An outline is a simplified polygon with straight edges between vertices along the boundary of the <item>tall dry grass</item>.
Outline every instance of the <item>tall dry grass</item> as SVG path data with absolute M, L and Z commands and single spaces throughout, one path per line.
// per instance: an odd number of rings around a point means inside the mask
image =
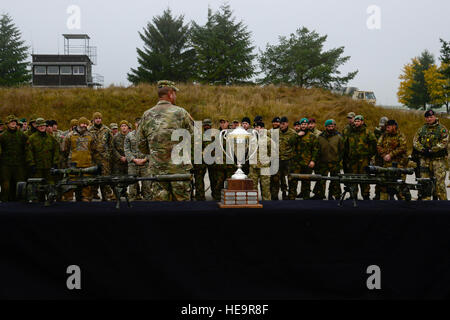
M 257 115 L 263 116 L 266 126 L 270 126 L 271 119 L 275 116 L 286 116 L 290 119 L 291 123 L 303 117 L 313 117 L 317 119 L 318 127 L 322 128 L 325 120 L 332 118 L 336 120 L 339 128 L 343 128 L 346 124 L 346 114 L 351 111 L 364 115 L 367 125 L 372 129 L 377 125 L 380 117 L 385 116 L 391 119 L 396 119 L 400 126 L 400 130 L 406 134 L 411 148 L 413 136 L 417 130 L 423 123 L 423 113 L 403 110 L 384 109 L 359 101 L 355 101 L 350 98 L 335 95 L 326 90 L 268 86 L 269 87 L 245 86 L 204 86 L 188 84 L 179 86 L 181 90 L 178 94 L 177 104 L 187 109 L 196 120 L 210 118 L 217 124 L 219 117 L 225 117 L 230 120 L 237 119 L 247 116 L 252 119 Z M 44 118 L 57 120 L 61 128 L 67 128 L 71 119 L 83 116 L 90 118 L 94 112 L 99 111 L 103 114 L 104 123 L 118 122 L 124 119 L 130 121 L 141 115 L 155 104 L 157 100 L 155 87 L 150 85 L 142 85 L 135 87 L 110 87 L 96 90 L 88 89 L 46 89 L 25 87 L 21 88 L 0 88 L 0 118 L 4 119 L 9 114 L 27 118 L 34 114 Z M 450 119 L 441 119 L 443 124 L 450 128 Z

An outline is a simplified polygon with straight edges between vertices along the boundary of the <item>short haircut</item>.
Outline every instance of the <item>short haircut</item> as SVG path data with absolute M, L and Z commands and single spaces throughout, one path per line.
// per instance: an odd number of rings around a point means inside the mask
M 158 88 L 158 97 L 161 98 L 168 95 L 169 93 L 169 92 L 173 91 L 173 89 L 169 87 L 161 87 L 163 88 Z

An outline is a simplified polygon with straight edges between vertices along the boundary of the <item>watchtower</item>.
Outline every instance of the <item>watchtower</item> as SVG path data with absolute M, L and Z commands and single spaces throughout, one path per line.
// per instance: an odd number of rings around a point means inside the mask
M 90 45 L 90 37 L 86 34 L 63 34 L 64 40 L 64 55 L 54 54 L 32 54 L 32 75 L 33 73 L 32 83 L 34 87 L 102 87 L 104 81 L 103 76 L 92 73 L 92 67 L 97 64 L 97 48 Z

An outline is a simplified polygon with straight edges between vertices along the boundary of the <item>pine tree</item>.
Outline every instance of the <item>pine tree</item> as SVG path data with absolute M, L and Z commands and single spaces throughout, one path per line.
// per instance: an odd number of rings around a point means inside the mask
M 21 40 L 21 33 L 17 27 L 14 24 L 11 17 L 7 14 L 3 14 L 0 19 L 0 86 L 14 86 L 29 83 L 31 79 L 31 75 L 28 69 L 29 63 L 26 61 L 29 55 L 28 54 L 29 47 L 24 45 L 25 41 Z
M 425 50 L 419 57 L 412 59 L 412 62 L 404 67 L 403 74 L 399 76 L 401 81 L 398 93 L 399 101 L 400 102 L 410 108 L 417 109 L 422 109 L 426 110 L 428 104 L 432 103 L 432 99 L 425 78 L 425 73 L 435 64 L 434 56 L 429 51 Z
M 184 16 L 173 17 L 170 9 L 166 9 L 161 16 L 157 16 L 153 18 L 152 23 L 149 22 L 143 33 L 139 32 L 140 37 L 144 43 L 144 49 L 137 48 L 139 66 L 136 70 L 132 68 L 130 73 L 128 73 L 128 80 L 134 84 L 143 82 L 152 83 L 165 79 L 180 82 L 184 82 L 192 78 L 192 72 L 195 61 L 195 54 L 193 49 L 189 48 L 189 25 L 184 25 Z
M 344 51 L 344 47 L 335 48 L 328 51 L 323 51 L 323 46 L 328 36 L 320 36 L 316 31 L 310 31 L 305 27 L 297 30 L 295 34 L 291 34 L 289 38 L 283 37 L 279 37 L 279 44 L 275 45 L 268 44 L 265 51 L 260 53 L 259 59 L 261 71 L 265 74 L 265 77 L 258 80 L 262 83 L 267 84 L 275 84 L 294 85 L 302 87 L 318 87 L 327 88 L 340 87 L 346 84 L 356 76 L 358 71 L 351 72 L 341 77 L 338 68 L 349 60 L 350 56 L 342 56 Z
M 196 79 L 203 83 L 216 84 L 233 84 L 245 82 L 250 79 L 255 75 L 255 67 L 253 63 L 256 56 L 253 54 L 254 46 L 252 46 L 251 33 L 247 30 L 247 26 L 241 21 L 237 22 L 229 5 L 223 5 L 218 11 L 213 14 L 211 9 L 208 9 L 208 18 L 205 26 L 200 26 L 194 22 L 191 31 L 191 41 L 197 56 L 196 75 Z

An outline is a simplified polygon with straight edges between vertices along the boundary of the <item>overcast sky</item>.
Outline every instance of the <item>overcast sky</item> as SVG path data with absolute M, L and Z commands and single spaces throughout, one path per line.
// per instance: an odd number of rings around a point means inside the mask
M 450 41 L 450 1 L 446 0 L 423 1 L 375 0 L 289 0 L 228 0 L 237 19 L 244 21 L 253 35 L 254 44 L 257 49 L 264 49 L 267 43 L 276 44 L 280 35 L 287 36 L 301 26 L 328 35 L 327 48 L 345 46 L 345 55 L 350 55 L 352 59 L 340 70 L 347 72 L 358 69 L 359 73 L 349 85 L 365 90 L 374 90 L 380 105 L 399 105 L 396 94 L 399 83 L 398 77 L 404 64 L 408 63 L 412 57 L 417 56 L 426 48 L 438 59 L 440 47 L 439 37 Z M 62 33 L 88 33 L 91 38 L 91 44 L 98 47 L 98 64 L 93 71 L 105 76 L 105 84 L 129 85 L 126 75 L 130 68 L 137 65 L 136 48 L 144 45 L 137 34 L 155 15 L 159 15 L 169 6 L 175 15 L 184 14 L 186 23 L 192 20 L 202 24 L 206 21 L 208 5 L 216 11 L 224 1 L 206 0 L 185 1 L 179 0 L 144 1 L 140 0 L 114 1 L 100 0 L 41 0 L 37 1 L 21 0 L 2 0 L 1 11 L 10 14 L 21 31 L 26 42 L 33 47 L 35 53 L 47 54 L 64 53 Z M 67 24 L 68 17 L 67 8 L 72 5 L 80 6 L 81 12 L 81 29 L 68 29 Z M 371 4 L 380 8 L 380 29 L 368 29 L 367 22 L 375 12 L 366 13 Z

